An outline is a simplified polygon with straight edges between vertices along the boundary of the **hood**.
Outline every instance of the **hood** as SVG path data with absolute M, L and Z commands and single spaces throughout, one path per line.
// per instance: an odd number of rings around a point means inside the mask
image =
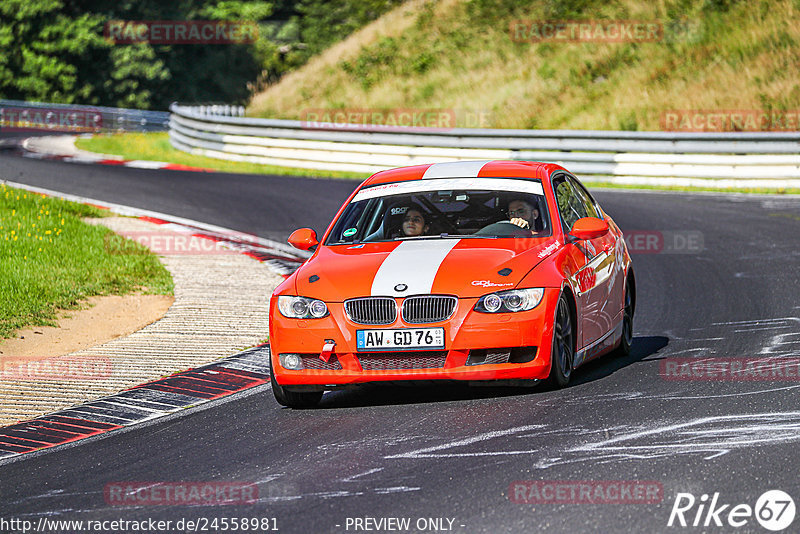
M 421 294 L 451 294 L 461 297 L 477 297 L 493 291 L 514 288 L 531 269 L 560 246 L 554 237 L 535 239 L 439 239 L 398 241 L 331 247 L 322 246 L 317 254 L 296 272 L 297 294 L 338 303 L 348 298 L 370 296 L 391 296 L 400 297 Z

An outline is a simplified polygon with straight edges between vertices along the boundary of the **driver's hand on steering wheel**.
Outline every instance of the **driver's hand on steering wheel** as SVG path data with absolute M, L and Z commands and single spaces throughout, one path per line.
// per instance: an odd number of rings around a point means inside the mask
M 523 228 L 529 229 L 530 227 L 528 221 L 522 218 L 518 217 L 510 219 L 511 224 L 513 224 L 522 228 Z

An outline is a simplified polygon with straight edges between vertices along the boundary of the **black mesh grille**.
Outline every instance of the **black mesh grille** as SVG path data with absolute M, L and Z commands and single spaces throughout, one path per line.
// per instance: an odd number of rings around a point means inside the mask
M 509 357 L 512 349 L 487 349 L 487 352 L 485 362 L 487 364 L 497 364 L 508 363 Z
M 537 347 L 531 347 L 498 348 L 484 349 L 474 349 L 470 350 L 466 364 L 467 366 L 488 364 L 527 363 L 535 359 L 537 351 Z
M 425 295 L 409 297 L 404 300 L 402 310 L 402 317 L 405 322 L 409 324 L 420 324 L 438 322 L 446 320 L 454 313 L 457 302 L 457 298 L 452 296 Z
M 344 302 L 345 311 L 349 319 L 355 323 L 367 325 L 385 325 L 393 323 L 396 319 L 397 315 L 397 307 L 394 299 L 387 297 L 370 297 L 368 298 L 358 298 L 348 300 Z
M 358 358 L 361 364 L 363 370 L 385 370 L 408 369 L 427 369 L 440 368 L 444 367 L 447 351 L 421 351 L 419 352 L 385 353 L 362 353 L 358 354 Z
M 323 361 L 318 354 L 302 354 L 301 357 L 304 369 L 325 370 L 342 370 L 342 366 L 336 357 L 332 355 L 327 362 Z

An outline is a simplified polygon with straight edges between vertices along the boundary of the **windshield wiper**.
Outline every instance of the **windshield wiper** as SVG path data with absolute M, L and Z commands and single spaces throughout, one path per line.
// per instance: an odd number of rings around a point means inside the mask
M 486 236 L 481 236 L 470 234 L 463 235 L 459 234 L 454 234 L 452 235 L 447 233 L 443 233 L 438 236 L 441 238 L 455 238 L 459 239 L 466 238 L 479 238 L 484 237 Z
M 489 235 L 482 235 L 466 234 L 466 235 L 442 233 L 438 235 L 424 236 L 402 236 L 394 238 L 394 240 L 407 240 L 430 239 L 435 239 L 439 238 L 444 239 L 468 239 L 473 238 L 477 239 L 486 238 L 498 238 L 501 236 Z
M 443 234 L 439 237 L 446 238 L 471 239 L 497 238 L 499 238 L 502 236 L 492 235 L 477 235 L 473 234 L 457 235 Z
M 420 236 L 399 236 L 392 239 L 392 240 L 396 241 L 397 240 L 414 240 L 435 239 L 441 236 L 436 235 L 430 236 L 422 235 Z

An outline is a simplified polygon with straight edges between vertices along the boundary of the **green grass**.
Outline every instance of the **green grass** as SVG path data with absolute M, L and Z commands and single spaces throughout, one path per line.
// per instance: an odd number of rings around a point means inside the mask
M 755 110 L 781 112 L 800 108 L 800 29 L 797 0 L 663 0 L 658 2 L 586 0 L 453 0 L 434 2 L 407 0 L 404 4 L 320 54 L 253 97 L 247 111 L 250 117 L 301 119 L 308 110 L 356 109 L 360 110 L 435 109 L 456 111 L 457 126 L 466 126 L 469 118 L 481 117 L 481 127 L 628 130 L 661 130 L 663 112 L 674 110 Z M 653 42 L 534 42 L 510 30 L 527 26 L 519 21 L 609 21 L 622 19 L 661 24 L 664 36 Z
M 11 337 L 16 330 L 30 326 L 54 326 L 58 310 L 79 309 L 87 297 L 98 295 L 120 295 L 138 291 L 155 294 L 171 294 L 173 289 L 172 277 L 155 256 L 139 244 L 128 242 L 104 227 L 86 224 L 81 218 L 105 216 L 104 212 L 96 208 L 11 188 L 3 184 L 0 188 L 0 301 L 0 339 Z M 122 249 L 126 254 L 113 253 Z
M 75 142 L 78 148 L 93 152 L 122 156 L 123 159 L 157 161 L 210 169 L 225 172 L 238 173 L 291 175 L 332 178 L 364 179 L 369 175 L 353 172 L 325 171 L 265 165 L 243 162 L 237 162 L 194 155 L 175 149 L 169 142 L 168 134 L 164 132 L 154 133 L 126 133 L 94 136 L 90 138 L 80 138 Z

